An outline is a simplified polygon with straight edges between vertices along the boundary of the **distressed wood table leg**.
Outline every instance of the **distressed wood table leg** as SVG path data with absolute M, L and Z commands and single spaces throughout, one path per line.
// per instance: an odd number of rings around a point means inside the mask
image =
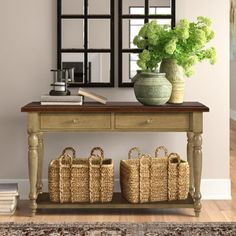
M 202 138 L 201 133 L 194 133 L 194 140 L 193 155 L 193 159 L 194 177 L 194 184 L 195 190 L 193 198 L 194 198 L 194 204 L 195 216 L 199 217 L 202 205 L 201 204 L 201 197 L 200 186 L 201 182 L 202 166 Z
M 28 136 L 29 134 L 28 141 L 28 163 L 29 171 L 30 191 L 29 195 L 31 211 L 32 216 L 34 216 L 36 212 L 37 208 L 37 202 L 36 204 L 37 196 L 37 185 L 38 165 L 38 142 L 39 144 L 38 137 L 38 114 L 36 113 L 29 113 L 28 118 Z
M 44 148 L 43 137 L 43 133 L 41 132 L 39 133 L 38 134 L 38 164 L 37 181 L 37 193 L 40 194 L 44 191 L 42 191 L 43 186 L 42 179 L 43 164 L 44 158 Z
M 190 132 L 188 132 L 187 135 L 187 160 L 189 164 L 190 170 L 190 178 L 189 191 L 192 196 L 193 196 L 194 192 L 194 185 L 193 168 L 193 147 L 194 137 L 194 133 Z

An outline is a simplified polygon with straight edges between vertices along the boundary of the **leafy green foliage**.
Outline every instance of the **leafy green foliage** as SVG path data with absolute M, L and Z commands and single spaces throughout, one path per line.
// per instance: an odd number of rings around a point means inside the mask
M 182 19 L 177 26 L 173 29 L 167 26 L 161 26 L 156 21 L 152 21 L 144 25 L 139 32 L 139 34 L 134 38 L 133 43 L 139 48 L 144 50 L 139 55 L 138 66 L 144 71 L 155 71 L 159 63 L 164 59 L 176 59 L 178 64 L 184 68 L 186 76 L 190 77 L 194 72 L 193 66 L 198 62 L 208 59 L 212 65 L 216 63 L 216 49 L 213 47 L 206 49 L 205 47 L 207 43 L 213 39 L 215 35 L 213 30 L 211 28 L 211 19 L 201 16 L 197 18 L 197 22 L 190 22 L 186 19 Z

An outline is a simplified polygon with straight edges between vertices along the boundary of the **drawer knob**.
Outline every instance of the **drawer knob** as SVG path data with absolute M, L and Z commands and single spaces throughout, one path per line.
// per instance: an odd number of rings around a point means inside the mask
M 72 122 L 74 124 L 78 124 L 79 122 L 79 120 L 77 119 L 73 119 Z
M 152 124 L 153 122 L 153 120 L 152 119 L 148 119 L 146 122 L 148 123 L 146 124 Z

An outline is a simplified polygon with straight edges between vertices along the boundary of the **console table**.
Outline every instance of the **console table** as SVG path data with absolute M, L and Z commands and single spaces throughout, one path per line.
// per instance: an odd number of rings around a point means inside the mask
M 195 215 L 199 216 L 201 209 L 201 198 L 200 187 L 202 168 L 202 142 L 203 120 L 203 112 L 208 112 L 209 108 L 202 104 L 197 102 L 187 102 L 177 105 L 168 104 L 161 106 L 145 106 L 137 102 L 112 102 L 105 105 L 97 103 L 86 103 L 82 106 L 40 105 L 40 102 L 33 102 L 21 108 L 21 112 L 28 112 L 28 160 L 30 188 L 29 198 L 31 203 L 32 216 L 36 213 L 37 209 L 60 208 L 121 208 L 194 208 Z M 43 134 L 47 132 L 66 132 L 64 131 L 74 132 L 87 131 L 128 132 L 140 131 L 143 132 L 187 132 L 187 159 L 190 165 L 190 186 L 188 199 L 179 201 L 168 201 L 152 203 L 138 204 L 130 204 L 123 199 L 120 193 L 115 193 L 111 203 L 70 203 L 60 204 L 50 202 L 48 193 L 42 193 L 42 171 L 44 151 L 43 148 Z

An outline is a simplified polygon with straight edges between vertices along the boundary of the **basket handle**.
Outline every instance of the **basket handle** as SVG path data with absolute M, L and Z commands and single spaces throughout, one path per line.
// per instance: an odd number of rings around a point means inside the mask
M 130 149 L 128 153 L 128 159 L 134 159 L 134 157 L 132 155 L 133 152 L 136 151 L 138 155 L 138 158 L 140 158 L 141 154 L 141 152 L 139 148 L 138 147 L 134 147 Z
M 68 155 L 67 152 L 70 151 L 72 152 L 72 158 L 75 158 L 76 157 L 76 153 L 74 149 L 75 148 L 69 147 L 68 147 L 64 149 L 62 153 L 62 156 L 64 156 Z
M 61 164 L 63 160 L 69 160 L 70 164 L 72 163 L 73 159 L 77 158 L 76 157 L 75 151 L 72 147 L 68 147 L 64 149 L 61 156 L 59 158 L 59 163 Z M 72 156 L 67 152 L 70 151 L 72 152 Z
M 168 157 L 168 161 L 170 164 L 172 160 L 177 160 L 179 165 L 181 163 L 181 159 L 179 155 L 180 154 L 175 153 L 171 153 Z
M 151 156 L 150 154 L 141 154 L 140 159 L 140 165 L 143 165 L 143 160 L 147 159 L 148 160 L 150 161 L 152 157 Z
M 159 154 L 160 151 L 164 151 L 164 155 L 167 156 L 168 155 L 168 151 L 166 147 L 164 146 L 159 146 L 155 151 L 155 155 L 156 159 L 158 157 L 160 157 Z
M 100 165 L 101 165 L 104 158 L 104 152 L 102 148 L 100 147 L 96 147 L 92 149 L 90 154 L 89 161 L 93 162 L 91 161 L 94 159 L 99 159 L 100 161 Z M 96 151 L 100 152 L 98 153 L 100 154 L 95 154 Z

